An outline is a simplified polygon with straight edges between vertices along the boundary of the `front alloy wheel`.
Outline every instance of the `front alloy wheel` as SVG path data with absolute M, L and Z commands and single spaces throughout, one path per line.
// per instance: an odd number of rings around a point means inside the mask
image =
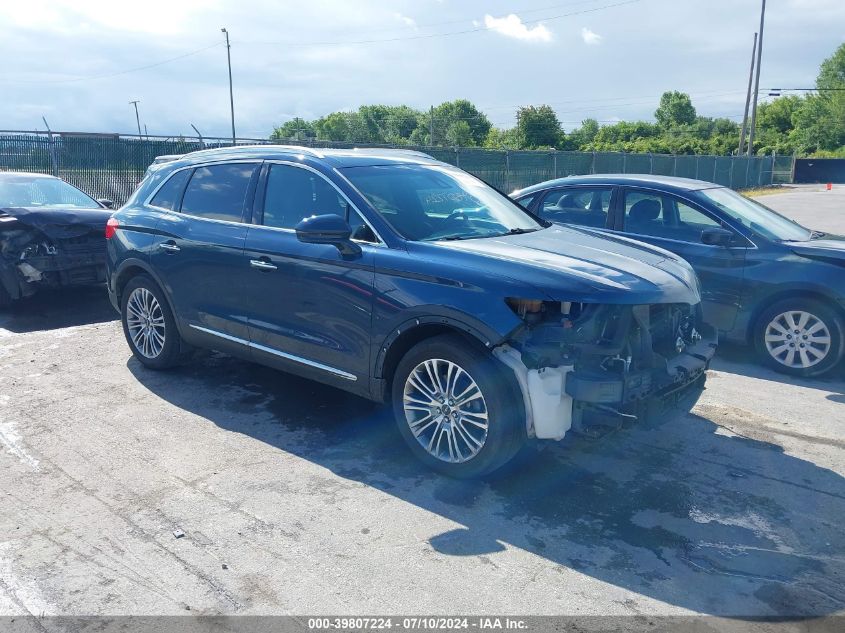
M 482 392 L 470 374 L 454 362 L 442 359 L 428 359 L 417 365 L 405 381 L 403 404 L 405 417 L 411 431 L 419 443 L 430 455 L 445 462 L 456 463 L 466 462 L 476 456 L 485 444 L 488 432 L 488 408 Z
M 526 440 L 525 407 L 520 389 L 510 369 L 506 368 L 485 349 L 462 335 L 444 334 L 420 341 L 404 355 L 393 372 L 391 394 L 395 419 L 400 433 L 414 455 L 431 468 L 449 476 L 459 478 L 479 477 L 499 469 L 515 455 Z

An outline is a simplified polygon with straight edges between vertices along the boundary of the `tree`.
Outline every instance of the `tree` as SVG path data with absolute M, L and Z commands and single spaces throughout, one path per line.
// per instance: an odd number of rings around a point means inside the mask
M 307 139 L 314 138 L 317 134 L 313 123 L 307 121 L 299 117 L 295 118 L 274 129 L 270 138 L 273 140 L 292 140 L 302 141 Z
M 489 149 L 518 149 L 520 146 L 517 130 L 516 128 L 505 129 L 495 128 L 491 128 L 487 136 L 484 141 L 483 146 Z
M 451 123 L 446 135 L 446 139 L 449 144 L 460 147 L 466 147 L 475 145 L 472 135 L 472 131 L 467 121 L 459 120 Z
M 683 125 L 690 125 L 696 122 L 696 111 L 688 94 L 676 91 L 667 91 L 661 96 L 659 105 L 655 113 L 655 117 L 659 125 L 666 129 Z
M 563 132 L 559 121 L 553 109 L 547 105 L 527 106 L 519 108 L 517 115 L 517 128 L 520 139 L 526 148 L 554 147 L 560 144 L 563 138 Z
M 598 121 L 591 118 L 589 118 L 582 121 L 581 126 L 571 131 L 566 138 L 565 149 L 570 150 L 580 150 L 590 145 L 594 140 L 599 131 L 600 127 Z
M 469 100 L 459 99 L 454 101 L 442 103 L 433 109 L 433 120 L 434 138 L 429 140 L 429 144 L 436 145 L 447 142 L 446 136 L 453 123 L 460 121 L 466 122 L 470 130 L 471 145 L 481 145 L 484 141 L 492 126 L 486 115 L 478 110 Z M 431 123 L 431 114 L 421 113 L 419 120 L 420 127 L 427 126 Z

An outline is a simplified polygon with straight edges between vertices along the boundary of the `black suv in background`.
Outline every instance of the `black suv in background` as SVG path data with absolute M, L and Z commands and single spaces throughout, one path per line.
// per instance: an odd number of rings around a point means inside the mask
M 607 237 L 590 230 L 557 227 L 537 218 L 475 177 L 417 152 L 390 150 L 315 150 L 298 147 L 258 146 L 195 152 L 154 169 L 108 225 L 108 287 L 133 355 L 148 368 L 164 369 L 178 362 L 193 346 L 215 349 L 311 378 L 374 400 L 392 403 L 398 428 L 413 453 L 430 466 L 455 477 L 482 476 L 506 463 L 528 438 L 560 440 L 570 430 L 646 414 L 651 404 L 700 390 L 715 347 L 713 331 L 700 320 L 698 281 L 689 265 L 668 252 L 619 237 Z

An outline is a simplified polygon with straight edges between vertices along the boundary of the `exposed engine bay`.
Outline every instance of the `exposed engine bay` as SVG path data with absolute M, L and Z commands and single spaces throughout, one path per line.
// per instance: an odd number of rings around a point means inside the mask
M 618 305 L 522 300 L 509 300 L 510 307 L 526 322 L 507 343 L 493 350 L 496 357 L 513 370 L 524 395 L 529 436 L 560 440 L 570 429 L 585 431 L 591 422 L 605 424 L 643 417 L 656 404 L 664 404 L 692 388 L 703 385 L 705 372 L 715 352 L 717 337 L 716 330 L 702 322 L 699 305 L 680 304 Z
M 104 227 L 108 212 L 101 211 L 43 210 L 11 208 L 0 210 L 0 299 L 14 300 L 34 294 L 39 287 L 54 287 L 103 283 L 105 279 L 106 242 L 104 238 Z

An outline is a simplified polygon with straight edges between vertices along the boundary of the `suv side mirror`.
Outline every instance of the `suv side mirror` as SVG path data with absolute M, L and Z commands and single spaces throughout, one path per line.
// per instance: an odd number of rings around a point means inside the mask
M 701 234 L 701 242 L 707 245 L 720 246 L 729 246 L 733 241 L 733 234 L 731 231 L 721 228 L 709 228 L 703 230 Z
M 361 248 L 351 240 L 352 229 L 345 219 L 335 214 L 327 214 L 305 218 L 294 227 L 298 240 L 304 243 L 319 244 L 330 244 L 336 246 L 343 256 L 358 256 L 361 252 Z
M 95 200 L 105 208 L 110 209 L 114 208 L 114 203 L 112 200 L 104 198 L 100 198 L 100 199 Z

